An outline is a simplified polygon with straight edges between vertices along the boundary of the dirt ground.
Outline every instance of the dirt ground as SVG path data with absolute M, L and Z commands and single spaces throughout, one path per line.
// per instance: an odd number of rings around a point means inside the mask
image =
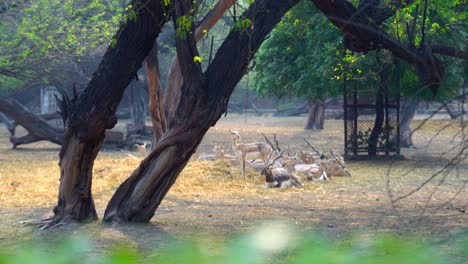
M 333 178 L 328 182 L 305 182 L 305 187 L 280 190 L 265 189 L 261 177 L 251 169 L 245 184 L 237 166 L 233 167 L 224 162 L 191 161 L 158 209 L 150 224 L 134 225 L 107 225 L 97 222 L 45 231 L 41 231 L 20 222 L 49 216 L 56 201 L 59 175 L 57 146 L 46 142 L 36 143 L 11 151 L 6 128 L 0 127 L 0 246 L 12 246 L 17 242 L 37 238 L 53 239 L 65 233 L 88 236 L 97 241 L 96 253 L 116 243 L 123 243 L 145 251 L 162 246 L 172 238 L 184 238 L 209 241 L 214 244 L 218 241 L 224 241 L 228 235 L 251 230 L 263 221 L 271 219 L 285 219 L 303 230 L 317 231 L 335 237 L 345 236 L 350 233 L 379 232 L 393 232 L 403 235 L 425 236 L 449 243 L 452 237 L 462 235 L 468 238 L 468 191 L 465 187 L 468 179 L 468 163 L 466 159 L 456 166 L 444 167 L 459 150 L 462 138 L 459 122 L 447 120 L 433 120 L 428 122 L 414 134 L 414 140 L 417 148 L 403 150 L 404 160 L 347 161 L 347 166 L 354 176 L 350 178 Z M 232 154 L 229 129 L 239 130 L 244 142 L 263 141 L 259 131 L 270 135 L 277 133 L 282 147 L 291 153 L 306 148 L 302 138 L 308 138 L 316 146 L 324 150 L 332 149 L 341 154 L 343 147 L 343 128 L 341 120 L 327 120 L 323 132 L 304 131 L 305 117 L 272 118 L 235 115 L 223 118 L 208 133 L 195 156 L 210 151 L 214 145 L 223 145 L 228 153 Z M 120 182 L 126 179 L 144 156 L 136 152 L 120 151 L 101 151 L 94 167 L 93 192 L 98 213 L 102 217 L 107 203 Z M 439 174 L 419 191 L 396 202 L 392 201 L 411 192 L 440 170 Z M 415 121 L 414 126 L 418 126 L 422 121 Z

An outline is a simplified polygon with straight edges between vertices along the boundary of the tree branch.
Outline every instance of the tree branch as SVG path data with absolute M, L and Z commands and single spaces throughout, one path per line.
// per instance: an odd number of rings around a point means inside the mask
M 349 2 L 345 0 L 337 0 L 333 1 L 321 0 L 311 0 L 320 11 L 338 28 L 344 33 L 344 41 L 345 47 L 353 51 L 365 53 L 372 50 L 383 49 L 387 49 L 395 55 L 413 65 L 427 87 L 431 89 L 435 94 L 439 85 L 443 77 L 443 65 L 434 55 L 430 45 L 423 45 L 418 48 L 404 45 L 379 28 L 373 20 L 363 12 L 357 9 Z
M 468 52 L 455 48 L 442 45 L 431 45 L 431 46 L 433 53 L 449 56 L 461 59 L 468 60 Z
M 181 94 L 181 90 L 183 83 L 183 78 L 181 70 L 178 56 L 176 55 L 173 60 L 169 74 L 167 78 L 166 84 L 166 88 L 164 96 L 164 109 L 165 117 L 168 123 L 172 120 L 180 99 Z M 205 30 L 209 31 L 219 20 L 224 14 L 237 0 L 219 0 L 217 3 L 208 13 L 202 20 L 195 30 L 195 34 L 194 35 L 195 41 L 199 41 L 204 35 L 203 31 Z
M 22 105 L 15 100 L 11 98 L 6 98 L 0 95 L 0 112 L 2 112 L 22 126 L 29 132 L 28 136 L 20 138 L 16 138 L 14 132 L 14 127 L 9 128 L 11 135 L 10 140 L 13 145 L 13 148 L 21 144 L 25 144 L 30 143 L 35 141 L 46 140 L 56 144 L 62 144 L 62 140 L 63 131 L 59 129 L 53 127 L 49 125 L 46 121 L 32 113 L 28 110 Z

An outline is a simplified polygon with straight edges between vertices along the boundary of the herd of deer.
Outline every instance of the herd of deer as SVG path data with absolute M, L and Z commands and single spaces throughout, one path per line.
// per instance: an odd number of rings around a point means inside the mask
M 305 174 L 308 180 L 327 180 L 332 176 L 351 176 L 351 173 L 346 169 L 343 157 L 337 156 L 330 150 L 330 158 L 317 149 L 305 139 L 304 140 L 312 151 L 299 151 L 293 156 L 285 155 L 281 149 L 275 135 L 274 136 L 275 145 L 263 134 L 266 142 L 244 143 L 240 143 L 241 137 L 239 132 L 230 130 L 232 137 L 232 149 L 236 155 L 226 155 L 222 146 L 215 146 L 214 149 L 215 154 L 204 154 L 200 156 L 198 160 L 227 160 L 233 165 L 241 165 L 241 173 L 245 181 L 246 173 L 246 165 L 260 171 L 261 175 L 265 176 L 265 187 L 270 188 L 275 187 L 280 188 L 293 187 L 300 187 L 304 186 L 301 178 L 295 174 Z M 275 156 L 272 162 L 269 161 Z

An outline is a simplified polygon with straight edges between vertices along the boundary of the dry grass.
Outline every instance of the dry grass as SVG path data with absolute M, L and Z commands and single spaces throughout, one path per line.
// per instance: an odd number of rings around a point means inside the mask
M 192 160 L 184 170 L 158 210 L 152 222 L 153 226 L 124 228 L 116 229 L 93 224 L 84 228 L 103 241 L 131 241 L 141 246 L 150 240 L 152 244 L 158 244 L 150 234 L 154 232 L 168 232 L 172 234 L 190 235 L 201 230 L 220 235 L 250 228 L 263 219 L 282 217 L 289 219 L 306 228 L 330 229 L 337 234 L 362 229 L 375 230 L 390 230 L 400 232 L 412 231 L 445 235 L 468 228 L 467 206 L 468 194 L 466 190 L 458 190 L 467 179 L 468 165 L 466 161 L 449 173 L 443 184 L 438 185 L 439 178 L 421 191 L 394 205 L 390 202 L 390 193 L 396 197 L 405 194 L 418 186 L 435 171 L 443 167 L 452 154 L 439 154 L 460 142 L 460 138 L 451 139 L 460 128 L 457 123 L 447 120 L 437 120 L 426 123 L 415 135 L 414 140 L 419 148 L 407 150 L 402 153 L 409 159 L 397 161 L 371 161 L 349 162 L 348 166 L 354 177 L 350 178 L 335 178 L 329 183 L 317 183 L 307 182 L 304 189 L 270 190 L 264 189 L 262 180 L 255 171 L 249 169 L 246 183 L 240 175 L 240 169 L 222 161 L 214 162 Z M 0 212 L 6 220 L 0 226 L 0 240 L 14 238 L 17 233 L 30 232 L 23 226 L 10 229 L 11 225 L 25 219 L 42 217 L 49 214 L 56 201 L 59 173 L 57 164 L 58 147 L 45 142 L 33 144 L 16 151 L 10 150 L 6 130 L 1 127 L 0 135 Z M 325 130 L 320 132 L 303 131 L 304 117 L 281 118 L 232 116 L 222 120 L 208 132 L 199 149 L 199 153 L 211 151 L 213 145 L 223 145 L 228 153 L 231 148 L 229 129 L 239 130 L 243 141 L 262 141 L 260 131 L 270 135 L 277 133 L 283 148 L 292 153 L 296 150 L 306 148 L 302 138 L 309 138 L 318 148 L 339 150 L 343 149 L 342 121 L 328 120 Z M 106 204 L 119 184 L 127 178 L 143 157 L 137 153 L 103 151 L 99 155 L 94 166 L 93 191 L 98 214 L 102 215 Z M 431 139 L 440 128 L 445 128 L 437 137 Z M 448 205 L 444 204 L 454 198 Z

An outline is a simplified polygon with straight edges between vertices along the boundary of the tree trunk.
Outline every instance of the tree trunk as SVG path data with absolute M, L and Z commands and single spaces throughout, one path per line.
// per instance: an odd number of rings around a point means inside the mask
M 0 111 L 10 118 L 11 118 L 15 121 L 9 121 L 8 119 L 4 119 L 8 129 L 11 134 L 10 141 L 13 145 L 12 149 L 22 144 L 27 144 L 43 140 L 46 140 L 56 144 L 62 144 L 62 140 L 63 130 L 50 126 L 46 121 L 47 117 L 53 117 L 56 115 L 49 114 L 43 118 L 32 113 L 14 99 L 0 96 Z M 20 137 L 15 137 L 15 129 L 18 124 L 24 127 L 28 131 L 28 135 Z
M 162 86 L 160 80 L 158 60 L 157 44 L 156 42 L 154 46 L 146 58 L 144 63 L 146 71 L 148 85 L 150 117 L 152 122 L 153 132 L 152 148 L 154 149 L 157 144 L 161 138 L 167 127 L 164 112 L 163 98 L 162 91 Z
M 156 147 L 124 183 L 118 189 L 112 198 L 106 209 L 104 221 L 115 222 L 124 222 L 128 221 L 139 222 L 148 222 L 154 214 L 160 203 L 194 152 L 209 128 L 214 125 L 226 110 L 229 98 L 234 88 L 246 70 L 252 55 L 259 47 L 266 36 L 279 21 L 283 14 L 293 6 L 298 1 L 280 1 L 256 0 L 249 9 L 244 17 L 250 18 L 254 26 L 243 31 L 233 30 L 219 49 L 212 63 L 203 75 L 200 66 L 192 62 L 195 54 L 195 42 L 189 34 L 186 40 L 176 39 L 178 54 L 181 61 L 180 65 L 184 78 L 179 105 L 171 122 L 168 129 Z M 184 41 L 191 42 L 189 47 L 183 45 Z M 236 62 L 231 64 L 225 62 Z
M 413 146 L 412 133 L 411 124 L 413 120 L 417 110 L 419 102 L 416 98 L 406 97 L 402 98 L 401 97 L 400 116 L 400 147 L 404 147 L 408 148 Z M 393 140 L 396 142 L 396 139 Z
M 201 141 L 209 125 L 191 124 L 188 123 L 170 128 L 163 136 L 158 144 L 146 159 L 142 161 L 140 165 L 125 182 L 121 185 L 113 196 L 107 207 L 105 212 L 104 221 L 131 222 L 149 222 L 164 197 L 176 180 L 178 176 L 185 166 Z M 199 116 L 199 120 L 203 120 L 203 116 Z
M 444 108 L 447 112 L 451 119 L 451 120 L 455 120 L 463 114 L 461 110 L 459 113 L 456 113 L 451 109 L 449 104 L 445 104 L 444 107 Z
M 130 81 L 135 75 L 141 64 L 153 46 L 154 42 L 166 20 L 165 12 L 166 8 L 162 6 L 162 1 L 144 0 L 133 0 L 130 5 L 134 8 L 130 11 L 136 13 L 137 18 L 123 23 L 115 36 L 116 43 L 109 47 L 98 69 L 93 75 L 92 79 L 84 91 L 79 97 L 75 96 L 71 101 L 66 95 L 60 105 L 61 111 L 66 125 L 63 144 L 60 154 L 60 167 L 61 174 L 58 201 L 57 205 L 54 209 L 54 217 L 49 224 L 51 225 L 64 221 L 73 220 L 80 221 L 96 219 L 96 213 L 91 193 L 92 171 L 94 161 L 101 147 L 106 129 L 112 128 L 117 122 L 115 112 L 124 92 Z
M 310 130 L 322 130 L 324 127 L 325 104 L 322 100 L 319 99 L 311 100 L 311 98 L 308 102 L 309 113 L 308 118 L 307 125 L 306 123 L 305 129 Z
M 375 107 L 376 120 L 375 118 L 374 126 L 371 132 L 368 143 L 368 154 L 370 157 L 374 157 L 377 155 L 377 151 L 379 144 L 379 136 L 381 135 L 385 117 L 384 112 L 384 98 L 385 84 L 385 80 L 381 80 L 381 85 L 378 90 L 376 96 Z
M 145 132 L 146 118 L 147 109 L 146 102 L 146 91 L 140 87 L 135 83 L 129 85 L 130 93 L 129 99 L 130 114 L 130 118 L 131 122 L 129 123 L 127 129 L 128 131 L 127 135 L 136 134 L 142 134 Z

